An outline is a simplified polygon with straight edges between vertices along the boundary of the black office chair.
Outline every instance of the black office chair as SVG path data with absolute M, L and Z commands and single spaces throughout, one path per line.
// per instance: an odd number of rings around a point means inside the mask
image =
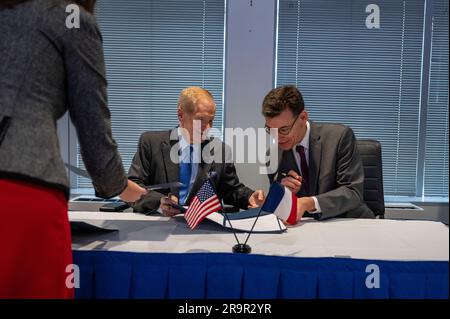
M 380 218 L 384 218 L 385 210 L 382 167 L 382 160 L 381 145 L 379 141 L 368 139 L 358 139 L 357 144 L 358 149 L 362 162 L 365 176 L 364 181 L 364 200 L 369 208 L 374 212 L 374 214 Z

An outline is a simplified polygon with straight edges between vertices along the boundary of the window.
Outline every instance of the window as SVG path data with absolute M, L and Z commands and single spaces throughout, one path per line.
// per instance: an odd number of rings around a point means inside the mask
M 433 2 L 433 23 L 430 74 L 430 81 L 427 111 L 426 146 L 424 168 L 424 196 L 448 196 L 449 182 L 449 117 L 449 83 L 448 79 L 449 65 L 449 58 L 448 54 L 449 50 L 449 18 L 448 14 L 449 6 L 448 0 L 441 0 Z
M 433 36 L 433 61 L 431 65 L 430 98 L 426 123 L 420 122 L 422 82 L 422 55 L 424 34 L 425 2 L 420 0 L 399 1 L 401 0 L 379 1 L 380 28 L 367 28 L 366 23 L 367 14 L 366 7 L 374 2 L 353 0 L 335 1 L 279 0 L 276 85 L 296 84 L 304 96 L 306 106 L 312 121 L 341 123 L 352 127 L 357 138 L 370 138 L 380 140 L 383 150 L 383 175 L 386 195 L 420 196 L 427 194 L 448 196 L 448 9 L 445 23 L 445 9 L 439 9 L 435 21 L 435 32 Z M 427 131 L 427 153 L 425 167 L 425 194 L 422 186 L 417 186 L 417 177 L 424 172 L 418 170 L 419 154 L 426 150 L 419 148 L 419 136 Z
M 139 0 L 119 1 L 106 0 L 97 2 L 96 15 L 102 32 L 108 82 L 108 103 L 112 116 L 112 131 L 123 159 L 125 170 L 129 168 L 141 133 L 150 130 L 164 130 L 174 128 L 178 123 L 176 112 L 178 96 L 181 90 L 188 86 L 201 86 L 209 90 L 214 96 L 217 106 L 214 127 L 222 131 L 224 71 L 224 44 L 225 0 L 197 0 L 193 1 L 173 0 L 159 0 L 143 1 Z M 71 187 L 88 188 L 93 186 L 89 180 L 79 177 L 76 184 Z M 78 147 L 77 163 L 80 168 L 84 167 Z

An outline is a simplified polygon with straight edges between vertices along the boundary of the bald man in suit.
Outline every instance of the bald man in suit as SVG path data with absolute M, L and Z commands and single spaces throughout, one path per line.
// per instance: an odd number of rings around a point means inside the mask
M 216 109 L 213 97 L 209 91 L 199 87 L 188 87 L 180 92 L 177 114 L 180 126 L 171 130 L 155 132 L 146 132 L 141 135 L 137 151 L 130 167 L 128 177 L 140 185 L 148 185 L 181 181 L 184 186 L 150 192 L 132 205 L 135 211 L 144 213 L 157 211 L 166 216 L 173 216 L 182 212 L 177 208 L 176 204 L 187 206 L 191 201 L 204 181 L 209 178 L 219 197 L 224 203 L 243 209 L 261 206 L 264 200 L 264 194 L 262 190 L 253 191 L 240 182 L 231 158 L 231 149 L 218 139 L 208 138 L 206 133 L 212 126 Z M 218 154 L 213 153 L 219 149 Z

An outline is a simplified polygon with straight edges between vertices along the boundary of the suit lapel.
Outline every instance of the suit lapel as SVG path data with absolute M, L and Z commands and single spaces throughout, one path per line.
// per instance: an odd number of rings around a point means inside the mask
M 279 172 L 281 172 L 288 173 L 290 170 L 294 170 L 297 174 L 301 176 L 300 169 L 298 166 L 294 153 L 295 150 L 284 151 L 284 157 L 283 162 L 287 164 L 288 165 L 285 165 L 284 169 Z M 296 195 L 299 197 L 307 196 L 308 195 L 305 191 L 305 188 L 302 187 L 298 193 Z M 280 180 L 284 177 L 282 176 L 281 175 Z
M 322 151 L 322 146 L 320 138 L 319 128 L 312 122 L 310 122 L 311 129 L 310 134 L 310 143 L 309 141 L 310 146 L 309 153 L 309 177 L 310 175 L 309 187 L 311 194 L 308 195 L 313 195 L 317 194 L 318 190 L 318 183 L 320 167 Z
M 172 148 L 179 140 L 170 140 L 170 132 L 167 138 L 162 140 L 161 145 L 161 150 L 167 179 L 167 183 L 179 181 L 179 164 L 173 162 L 170 157 L 170 153 Z M 178 197 L 179 195 L 179 189 L 175 187 L 170 188 L 170 192 Z
M 294 150 L 287 150 L 289 151 L 284 151 L 282 152 L 281 163 L 279 167 L 277 181 L 280 182 L 284 177 L 281 173 L 285 173 L 287 174 L 290 170 L 294 170 L 298 175 L 301 175 L 296 159 L 295 160 Z M 304 188 L 301 188 L 299 192 L 296 194 L 299 198 L 300 197 L 308 195 L 305 192 Z
M 185 203 L 189 203 L 196 194 L 202 184 L 206 179 L 208 177 L 209 167 L 212 165 L 210 164 L 199 163 L 199 166 L 196 178 L 190 190 Z

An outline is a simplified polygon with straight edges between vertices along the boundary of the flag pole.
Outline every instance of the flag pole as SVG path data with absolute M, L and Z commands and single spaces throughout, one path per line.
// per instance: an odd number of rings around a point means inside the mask
M 259 218 L 262 211 L 262 209 L 264 205 L 262 205 L 259 210 L 258 214 L 256 218 L 248 235 L 243 245 L 249 246 L 247 244 L 249 238 L 252 233 L 257 221 Z M 271 188 L 269 188 L 269 191 L 266 197 L 266 199 L 269 197 Z
M 235 252 L 234 250 L 236 246 L 238 246 L 242 245 L 239 240 L 228 216 L 227 213 L 224 212 L 223 208 L 222 201 L 220 201 L 221 209 L 221 214 L 224 215 L 229 224 L 235 238 L 237 243 L 234 247 L 233 245 L 233 252 Z M 210 182 L 210 184 L 216 194 L 217 194 L 217 190 L 216 190 L 214 185 L 208 173 L 206 173 L 207 180 L 211 181 Z M 251 247 L 249 252 L 248 250 L 248 254 L 251 250 Z
M 237 247 L 233 247 L 233 252 L 247 253 L 251 252 L 251 248 L 247 243 L 252 233 L 258 219 L 259 219 L 264 203 L 260 208 L 257 216 L 247 237 L 244 243 Z M 278 169 L 276 173 L 277 174 L 275 174 L 269 189 L 269 191 L 266 197 L 266 201 L 268 197 L 269 199 L 272 184 L 275 182 L 278 177 Z M 234 251 L 235 248 L 238 250 L 242 250 L 243 251 Z

